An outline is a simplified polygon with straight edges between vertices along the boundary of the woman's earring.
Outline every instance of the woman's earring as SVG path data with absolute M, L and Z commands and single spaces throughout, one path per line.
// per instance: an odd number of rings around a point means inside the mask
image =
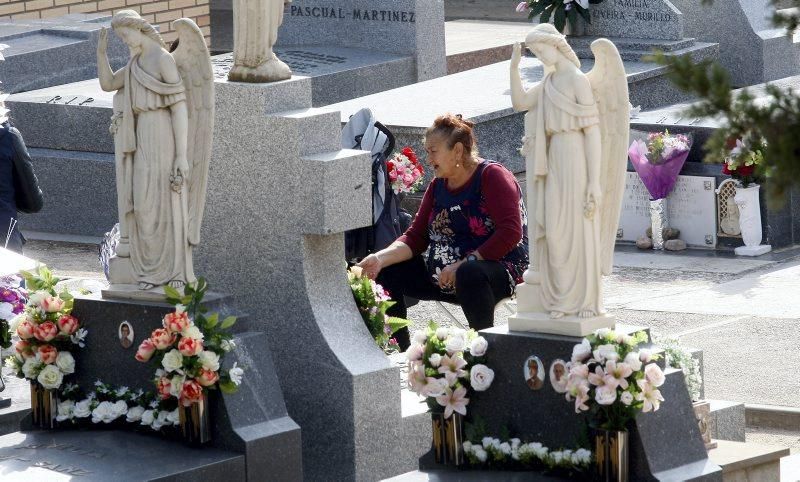
M 458 163 L 457 162 L 456 167 L 460 167 L 460 164 Z

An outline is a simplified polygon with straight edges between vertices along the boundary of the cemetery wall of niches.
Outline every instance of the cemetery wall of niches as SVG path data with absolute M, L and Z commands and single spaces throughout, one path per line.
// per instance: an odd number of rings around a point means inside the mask
M 117 11 L 124 9 L 131 9 L 137 11 L 142 17 L 146 21 L 157 27 L 167 43 L 177 39 L 177 34 L 171 29 L 171 21 L 184 17 L 193 19 L 201 29 L 206 39 L 210 39 L 210 27 L 209 0 L 164 0 L 158 1 L 146 0 L 13 0 L 0 3 L 0 20 L 34 20 L 61 16 L 78 13 L 99 13 L 111 15 Z

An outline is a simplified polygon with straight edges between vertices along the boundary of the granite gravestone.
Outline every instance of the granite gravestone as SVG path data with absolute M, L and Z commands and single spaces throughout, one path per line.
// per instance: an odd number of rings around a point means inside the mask
M 586 25 L 586 33 L 590 35 L 602 36 L 615 38 L 620 37 L 642 39 L 679 40 L 684 39 L 683 22 L 683 14 L 668 0 L 607 0 L 601 3 L 590 5 L 591 23 Z
M 286 7 L 275 50 L 276 54 L 292 67 L 305 67 L 305 72 L 294 72 L 313 77 L 313 103 L 316 107 L 440 76 L 446 73 L 443 0 L 349 0 L 332 4 L 323 0 L 295 0 Z M 210 8 L 212 28 L 211 49 L 219 54 L 233 49 L 232 13 L 232 0 L 212 0 Z
M 68 423 L 56 432 L 25 430 L 0 437 L 0 473 L 10 477 L 34 474 L 50 479 L 57 473 L 87 480 L 161 480 L 168 477 L 187 478 L 197 477 L 232 480 L 302 480 L 300 429 L 287 413 L 264 333 L 248 331 L 248 317 L 242 317 L 235 338 L 236 348 L 228 354 L 221 369 L 226 371 L 235 363 L 247 370 L 238 391 L 231 395 L 214 392 L 210 398 L 212 433 L 211 448 L 189 449 L 180 443 L 152 433 L 132 433 L 128 427 L 112 431 L 70 430 Z M 84 390 L 91 391 L 95 380 L 132 389 L 153 390 L 152 378 L 156 366 L 138 362 L 134 358 L 138 344 L 160 325 L 164 315 L 174 309 L 165 303 L 107 300 L 95 295 L 76 298 L 73 313 L 88 332 L 85 348 L 73 351 L 76 362 L 76 373 L 67 381 L 79 383 Z M 209 294 L 205 304 L 211 310 L 224 314 L 234 312 L 230 297 Z M 134 343 L 126 348 L 120 343 L 118 327 L 124 320 L 133 327 Z
M 735 86 L 746 86 L 779 79 L 800 73 L 800 46 L 794 38 L 787 36 L 785 30 L 776 28 L 771 24 L 770 13 L 775 9 L 770 0 L 719 0 L 706 4 L 693 0 L 673 0 L 676 7 L 684 13 L 684 30 L 687 35 L 702 41 L 720 43 L 720 61 L 727 69 Z
M 6 60 L 0 63 L 0 78 L 3 92 L 13 93 L 43 88 L 92 78 L 97 75 L 95 59 L 96 42 L 101 28 L 110 26 L 110 17 L 97 14 L 72 14 L 67 16 L 40 20 L 0 21 L 0 43 L 10 46 L 3 52 Z M 128 56 L 128 50 L 117 37 L 112 36 L 108 49 L 109 57 L 115 69 L 124 65 Z
M 196 270 L 215 274 L 216 287 L 233 292 L 244 310 L 260 315 L 252 327 L 265 332 L 280 378 L 290 415 L 303 429 L 303 463 L 307 480 L 375 480 L 410 470 L 426 447 L 418 438 L 429 439 L 430 421 L 402 416 L 399 371 L 374 343 L 359 314 L 346 280 L 343 232 L 371 223 L 370 156 L 366 151 L 341 150 L 340 113 L 311 109 L 312 83 L 310 78 L 295 77 L 287 81 L 264 84 L 246 84 L 218 80 L 216 86 L 217 125 L 201 244 L 195 254 Z
M 716 246 L 717 227 L 716 222 L 715 179 L 711 177 L 691 176 L 679 176 L 675 186 L 667 199 L 669 227 L 678 228 L 681 232 L 680 238 L 690 246 L 712 248 Z M 646 229 L 650 227 L 649 193 L 636 172 L 628 172 L 618 233 L 618 241 L 634 241 L 645 234 Z

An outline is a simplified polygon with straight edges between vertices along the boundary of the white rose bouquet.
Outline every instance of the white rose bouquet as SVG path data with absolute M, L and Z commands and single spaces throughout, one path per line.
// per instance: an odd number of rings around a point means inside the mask
M 431 412 L 443 412 L 446 419 L 455 412 L 464 416 L 467 412 L 466 407 L 469 402 L 467 395 L 469 390 L 484 391 L 490 387 L 495 373 L 485 364 L 488 342 L 473 330 L 450 329 L 440 327 L 432 320 L 426 330 L 414 334 L 412 343 L 406 353 L 409 364 L 408 381 L 410 389 L 421 396 L 425 397 Z
M 200 277 L 197 282 L 185 285 L 183 296 L 174 288 L 165 285 L 167 301 L 176 307 L 175 311 L 164 316 L 162 328 L 155 329 L 149 338 L 143 339 L 134 358 L 142 363 L 152 361 L 158 366 L 154 381 L 159 398 L 163 401 L 175 399 L 184 406 L 199 402 L 208 391 L 218 388 L 227 393 L 235 392 L 241 382 L 243 370 L 235 365 L 227 371 L 220 370 L 225 354 L 236 347 L 229 330 L 237 321 L 232 315 L 220 321 L 218 313 L 209 314 L 201 303 L 209 285 Z
M 20 272 L 25 280 L 29 295 L 23 311 L 9 321 L 9 332 L 18 336 L 19 340 L 14 344 L 15 354 L 6 359 L 6 365 L 16 372 L 17 376 L 39 384 L 44 388 L 50 390 L 60 388 L 65 376 L 75 373 L 75 361 L 70 351 L 83 346 L 87 331 L 81 327 L 78 319 L 71 315 L 74 299 L 67 290 L 57 294 L 55 287 L 59 280 L 44 266 L 40 266 L 33 272 Z
M 574 401 L 576 413 L 590 412 L 597 427 L 609 430 L 625 430 L 629 421 L 633 419 L 639 411 L 645 412 L 656 411 L 664 399 L 658 389 L 665 381 L 665 376 L 661 369 L 655 362 L 659 357 L 650 353 L 649 349 L 638 349 L 640 345 L 647 342 L 646 332 L 638 332 L 632 335 L 622 334 L 609 329 L 601 329 L 583 339 L 581 343 L 574 347 L 571 360 L 567 365 L 569 372 L 566 397 L 567 401 Z

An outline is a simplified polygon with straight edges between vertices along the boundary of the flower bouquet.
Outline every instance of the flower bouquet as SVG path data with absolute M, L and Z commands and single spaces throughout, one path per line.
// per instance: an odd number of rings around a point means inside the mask
M 243 370 L 235 365 L 227 371 L 220 370 L 224 355 L 236 347 L 229 330 L 235 323 L 237 318 L 230 316 L 220 321 L 218 313 L 208 314 L 202 303 L 208 285 L 202 277 L 196 283 L 185 285 L 183 296 L 174 288 L 165 285 L 167 301 L 176 307 L 174 311 L 165 315 L 163 319 L 163 327 L 153 331 L 151 335 L 140 344 L 135 357 L 140 362 L 154 362 L 158 368 L 155 373 L 154 382 L 158 396 L 162 402 L 171 401 L 179 405 L 181 425 L 186 439 L 191 443 L 204 443 L 210 440 L 207 397 L 209 390 L 221 389 L 225 393 L 235 393 L 242 379 Z
M 27 292 L 21 286 L 22 279 L 15 275 L 0 277 L 0 348 L 7 348 L 11 346 L 11 337 L 12 333 L 9 329 L 9 322 L 24 311 L 27 300 Z
M 723 174 L 729 175 L 736 180 L 745 188 L 756 182 L 756 168 L 764 162 L 763 152 L 759 147 L 753 148 L 744 141 L 745 140 L 730 138 L 727 143 L 725 156 L 724 154 Z
M 419 161 L 416 154 L 411 147 L 407 146 L 402 149 L 400 153 L 396 153 L 387 163 L 388 175 L 391 186 L 395 194 L 415 192 L 421 186 L 424 173 L 424 169 L 422 165 Z
M 650 194 L 650 203 L 651 223 L 654 249 L 663 249 L 663 230 L 668 227 L 666 203 L 666 198 L 674 187 L 680 172 L 688 156 L 692 143 L 690 137 L 682 134 L 672 135 L 667 131 L 662 132 L 652 132 L 648 134 L 646 142 L 640 139 L 633 140 L 628 152 L 629 158 L 640 178 Z
M 61 423 L 69 422 L 73 424 L 78 424 L 85 421 L 93 424 L 106 426 L 114 424 L 132 424 L 149 428 L 157 431 L 167 427 L 177 426 L 180 422 L 179 411 L 177 407 L 170 409 L 163 409 L 161 404 L 155 397 L 153 393 L 146 393 L 142 390 L 134 391 L 125 386 L 114 387 L 99 380 L 94 383 L 94 390 L 87 394 L 83 394 L 79 386 L 74 384 L 66 384 L 61 391 L 56 420 Z
M 582 34 L 578 29 L 581 20 L 591 24 L 590 5 L 602 3 L 603 0 L 526 0 L 519 3 L 516 8 L 517 13 L 528 12 L 528 18 L 531 19 L 538 16 L 538 23 L 546 23 L 550 22 L 552 17 L 554 25 L 558 31 L 564 33 L 568 20 L 573 34 Z
M 399 346 L 396 340 L 390 336 L 411 323 L 407 320 L 395 317 L 389 317 L 386 312 L 395 302 L 391 301 L 389 294 L 381 285 L 363 275 L 361 267 L 353 266 L 347 271 L 348 281 L 360 313 L 370 333 L 375 340 L 376 344 L 386 352 L 391 353 L 399 351 Z
M 449 463 L 457 465 L 463 462 L 462 432 L 462 417 L 467 415 L 468 396 L 470 389 L 477 392 L 488 390 L 494 378 L 494 372 L 484 364 L 488 345 L 487 341 L 473 330 L 450 329 L 439 326 L 431 320 L 427 330 L 415 333 L 412 343 L 406 353 L 408 361 L 408 382 L 410 390 L 424 397 L 432 414 L 435 459 L 440 463 Z
M 504 442 L 497 438 L 484 437 L 479 441 L 465 441 L 462 447 L 470 465 L 481 468 L 490 467 L 505 470 L 544 470 L 563 473 L 571 478 L 575 477 L 579 478 L 590 467 L 592 460 L 592 453 L 585 448 L 557 450 L 552 450 L 540 443 L 536 442 L 523 443 L 519 438 L 513 438 Z
M 566 397 L 567 401 L 574 401 L 575 413 L 588 412 L 591 416 L 591 424 L 595 431 L 595 450 L 598 472 L 607 479 L 611 470 L 627 470 L 627 425 L 640 412 L 656 411 L 664 399 L 658 389 L 665 381 L 665 376 L 660 367 L 654 362 L 658 357 L 646 349 L 636 348 L 647 341 L 647 336 L 643 331 L 631 335 L 619 334 L 609 329 L 600 329 L 575 346 L 568 366 L 569 372 Z M 615 451 L 611 449 L 614 444 L 624 449 Z M 616 462 L 608 463 L 614 457 Z
M 77 347 L 83 347 L 87 331 L 81 327 L 78 319 L 70 314 L 73 307 L 73 296 L 67 291 L 56 293 L 55 286 L 58 281 L 46 267 L 40 265 L 35 272 L 21 272 L 30 294 L 23 311 L 10 321 L 9 330 L 17 334 L 20 340 L 15 343 L 15 355 L 6 359 L 6 365 L 16 372 L 17 377 L 31 380 L 31 399 L 34 424 L 47 428 L 52 427 L 56 405 L 56 391 L 63 383 L 64 377 L 75 372 L 75 360 L 69 350 Z

